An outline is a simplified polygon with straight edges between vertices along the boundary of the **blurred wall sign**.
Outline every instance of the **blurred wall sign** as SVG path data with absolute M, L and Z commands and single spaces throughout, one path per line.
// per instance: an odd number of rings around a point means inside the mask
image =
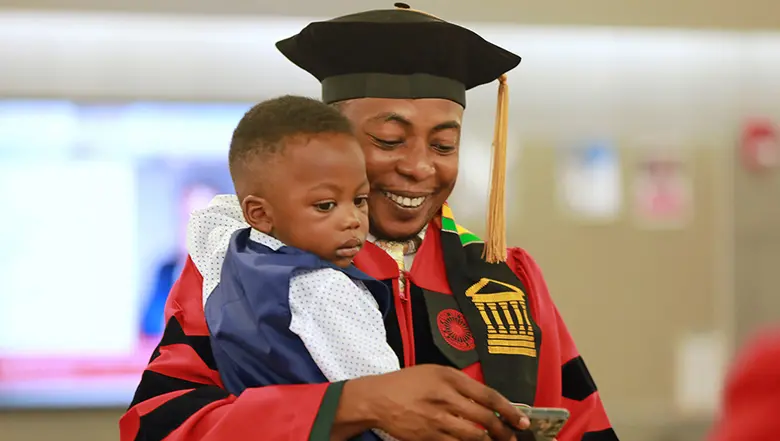
M 559 160 L 559 172 L 558 185 L 560 202 L 567 214 L 580 219 L 602 221 L 612 221 L 619 215 L 622 199 L 619 155 L 610 143 L 601 141 L 591 143 L 581 147 L 565 148 L 560 151 Z
M 776 168 L 780 166 L 780 144 L 775 127 L 770 121 L 757 119 L 752 121 L 747 122 L 743 130 L 740 149 L 743 164 L 748 170 L 758 171 L 772 169 Z
M 677 409 L 685 415 L 693 417 L 700 416 L 709 417 L 717 410 L 728 360 L 724 335 L 718 331 L 689 333 L 679 338 L 676 350 L 675 394 L 675 402 Z
M 693 215 L 692 186 L 690 164 L 683 160 L 682 155 L 672 151 L 648 150 L 638 162 L 634 175 L 635 214 L 638 223 L 643 227 L 653 229 L 669 229 L 684 228 L 690 221 Z

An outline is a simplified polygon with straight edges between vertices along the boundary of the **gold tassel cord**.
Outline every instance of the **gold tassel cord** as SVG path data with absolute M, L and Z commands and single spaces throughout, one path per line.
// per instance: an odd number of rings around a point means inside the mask
M 508 109 L 509 100 L 507 80 L 507 76 L 504 74 L 499 77 L 499 82 L 492 157 L 492 165 L 487 222 L 487 238 L 482 257 L 491 264 L 506 261 L 506 229 L 505 206 L 506 164 L 506 150 L 508 126 Z

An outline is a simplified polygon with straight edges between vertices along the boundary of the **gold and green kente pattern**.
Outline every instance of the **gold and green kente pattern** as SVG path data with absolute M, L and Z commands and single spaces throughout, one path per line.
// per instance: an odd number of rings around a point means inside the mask
M 480 244 L 485 243 L 478 236 L 462 226 L 457 224 L 455 221 L 453 213 L 447 202 L 442 207 L 442 231 L 458 234 L 462 245 L 465 246 L 476 243 Z

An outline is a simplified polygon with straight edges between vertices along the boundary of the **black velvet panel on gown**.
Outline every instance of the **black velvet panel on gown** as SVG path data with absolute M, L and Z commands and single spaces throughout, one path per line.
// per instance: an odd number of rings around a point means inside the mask
M 412 305 L 412 315 L 414 334 L 416 364 L 435 364 L 452 367 L 456 367 L 442 353 L 434 343 L 428 316 L 428 312 L 422 291 L 413 284 L 410 289 Z M 402 367 L 404 367 L 403 346 L 394 302 L 385 319 L 385 324 L 388 342 L 398 356 Z

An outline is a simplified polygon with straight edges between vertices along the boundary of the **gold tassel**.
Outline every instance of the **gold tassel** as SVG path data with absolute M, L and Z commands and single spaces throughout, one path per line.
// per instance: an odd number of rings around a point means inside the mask
M 506 73 L 499 77 L 499 83 L 492 157 L 492 166 L 487 223 L 487 239 L 483 253 L 483 258 L 491 264 L 506 261 L 506 230 L 505 207 L 506 161 L 506 146 L 507 142 L 509 99 Z

